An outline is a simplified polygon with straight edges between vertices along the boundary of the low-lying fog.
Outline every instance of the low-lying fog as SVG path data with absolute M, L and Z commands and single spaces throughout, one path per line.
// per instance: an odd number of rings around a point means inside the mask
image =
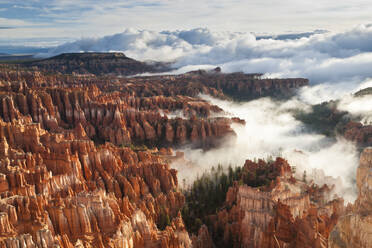
M 336 92 L 329 88 L 335 86 L 319 85 L 305 88 L 290 100 L 281 102 L 275 101 L 269 98 L 262 98 L 247 102 L 235 102 L 217 99 L 204 95 L 199 96 L 226 111 L 225 116 L 235 116 L 245 120 L 247 125 L 233 124 L 232 127 L 237 134 L 235 138 L 226 139 L 222 147 L 204 152 L 200 149 L 195 150 L 186 147 L 181 149 L 185 154 L 185 158 L 196 166 L 186 166 L 176 163 L 172 165 L 179 170 L 179 177 L 189 182 L 203 171 L 219 164 L 226 166 L 244 165 L 245 159 L 264 158 L 281 156 L 287 159 L 292 166 L 296 166 L 297 177 L 301 178 L 305 169 L 308 179 L 313 179 L 317 184 L 332 183 L 336 184 L 336 192 L 339 196 L 343 196 L 346 202 L 354 201 L 356 197 L 355 179 L 356 169 L 358 165 L 359 155 L 356 145 L 340 137 L 333 139 L 328 138 L 323 135 L 308 132 L 303 123 L 294 118 L 292 110 L 299 109 L 311 112 L 310 103 L 314 104 L 322 101 L 331 99 L 329 92 L 332 92 L 334 98 L 343 96 L 339 105 L 340 109 L 347 110 L 354 114 L 362 115 L 369 113 L 372 98 L 355 98 L 350 94 L 364 87 L 369 86 L 372 82 L 367 80 L 359 84 L 349 85 L 348 89 L 340 90 Z M 366 105 L 357 108 L 357 114 L 353 109 L 363 100 Z

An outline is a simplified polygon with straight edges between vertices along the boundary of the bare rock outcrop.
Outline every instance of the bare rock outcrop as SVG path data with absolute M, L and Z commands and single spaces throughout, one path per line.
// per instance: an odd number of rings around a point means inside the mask
M 225 208 L 214 215 L 210 216 L 214 233 L 222 233 L 223 238 L 216 246 L 221 247 L 228 245 L 232 247 L 255 247 L 259 248 L 280 247 L 303 247 L 310 248 L 315 247 L 323 248 L 328 247 L 328 239 L 330 232 L 337 222 L 339 215 L 344 212 L 343 200 L 339 198 L 332 200 L 314 202 L 313 199 L 329 192 L 330 188 L 315 190 L 316 186 L 292 178 L 291 168 L 285 159 L 278 158 L 274 163 L 267 163 L 261 160 L 257 163 L 247 160 L 244 167 L 243 175 L 252 175 L 265 172 L 265 179 L 272 178 L 271 183 L 258 187 L 236 184 L 229 189 L 226 197 Z
M 361 155 L 359 166 L 357 170 L 357 185 L 359 192 L 358 197 L 353 207 L 343 216 L 342 216 L 330 235 L 329 243 L 329 247 L 335 248 L 350 247 L 359 247 L 363 248 L 372 247 L 372 232 L 371 234 L 372 226 L 372 148 L 365 148 Z
M 121 247 L 125 244 L 129 247 L 147 247 L 158 244 L 158 247 L 191 247 L 191 241 L 178 213 L 184 202 L 184 197 L 177 189 L 177 172 L 169 167 L 159 156 L 148 151 L 134 151 L 129 148 L 121 148 L 108 144 L 97 147 L 86 136 L 79 125 L 74 131 L 58 134 L 51 133 L 32 121 L 30 117 L 10 122 L 0 121 L 0 225 L 0 247 L 72 247 L 76 246 L 87 247 Z M 172 220 L 164 231 L 157 227 L 159 216 L 162 211 Z
M 180 156 L 180 153 L 173 154 L 171 147 L 186 145 L 206 149 L 219 145 L 225 138 L 235 135 L 231 127 L 232 122 L 244 125 L 244 121 L 237 118 L 215 117 L 217 112 L 221 116 L 223 110 L 200 98 L 199 93 L 222 98 L 232 97 L 249 99 L 265 96 L 283 95 L 307 84 L 307 79 L 261 79 L 249 74 L 225 74 L 217 70 L 210 73 L 201 72 L 172 76 L 134 77 L 130 78 L 118 77 L 112 74 L 134 74 L 158 68 L 128 58 L 119 54 L 72 54 L 24 65 L 10 64 L 0 65 L 0 247 L 59 247 L 63 248 L 82 247 L 162 247 L 166 248 L 213 247 L 209 231 L 205 226 L 199 230 L 198 234 L 191 237 L 186 230 L 180 211 L 186 200 L 178 187 L 177 171 L 170 168 L 167 161 Z M 249 222 L 249 211 L 244 208 L 246 192 L 239 187 L 231 191 L 229 201 L 232 210 L 218 213 L 218 223 L 226 226 L 225 238 L 240 237 L 241 222 L 234 222 L 240 219 Z M 283 201 L 291 207 L 291 214 L 296 216 L 305 204 L 303 199 L 297 199 L 285 190 L 277 183 L 271 188 L 279 190 L 277 195 L 284 194 Z M 288 168 L 283 161 L 279 161 L 282 165 L 279 170 L 273 168 L 272 177 L 278 174 L 284 176 Z M 273 195 L 256 196 L 270 199 L 267 204 L 272 208 L 277 200 Z M 269 220 L 260 219 L 257 225 L 264 227 L 269 226 Z M 291 205 L 291 201 L 301 202 L 300 207 Z M 266 232 L 256 232 L 263 237 Z M 101 57 L 106 63 L 98 62 Z M 271 218 L 275 215 L 271 213 L 267 213 Z
M 359 145 L 363 147 L 372 146 L 372 125 L 364 125 L 359 122 L 354 122 L 352 121 L 346 124 L 345 128 L 344 135 L 346 139 L 356 142 Z

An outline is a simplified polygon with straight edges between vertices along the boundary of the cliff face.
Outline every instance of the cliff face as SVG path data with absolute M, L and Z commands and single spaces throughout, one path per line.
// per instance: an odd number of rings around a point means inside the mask
M 192 146 L 206 149 L 218 145 L 227 137 L 235 135 L 230 126 L 232 122 L 244 124 L 241 119 L 212 117 L 223 110 L 197 97 L 201 93 L 224 98 L 226 89 L 230 87 L 236 92 L 243 91 L 251 97 L 263 96 L 268 92 L 288 91 L 305 84 L 307 80 L 273 80 L 259 81 L 248 75 L 210 74 L 131 78 L 120 78 L 112 76 L 99 77 L 91 75 L 65 75 L 41 72 L 35 69 L 29 70 L 21 66 L 0 65 L 0 247 L 192 247 L 212 247 L 212 242 L 208 229 L 204 226 L 197 234 L 190 237 L 185 228 L 180 212 L 186 199 L 178 188 L 177 171 L 170 168 L 166 161 L 173 158 L 171 147 L 188 144 Z M 71 59 L 71 67 L 78 63 Z
M 359 247 L 363 248 L 372 247 L 372 232 L 371 234 L 372 226 L 372 148 L 366 148 L 362 153 L 360 159 L 360 164 L 357 170 L 357 185 L 359 192 L 358 197 L 353 207 L 343 216 L 340 219 L 330 236 L 329 243 L 329 247 L 339 248 L 346 247 Z
M 247 100 L 264 96 L 288 96 L 297 88 L 304 86 L 308 84 L 308 80 L 300 78 L 292 79 L 260 79 L 261 74 L 247 74 L 239 73 L 227 74 L 221 73 L 220 67 L 212 71 L 206 71 L 202 70 L 190 72 L 181 76 L 161 76 L 156 78 L 164 82 L 171 80 L 179 85 L 171 89 L 176 90 L 182 84 L 187 85 L 187 89 L 182 89 L 190 95 L 194 96 L 200 93 L 210 93 L 204 91 L 211 91 L 206 88 L 212 88 L 214 92 L 221 91 L 226 95 L 241 100 Z M 50 58 L 38 61 L 29 62 L 19 65 L 22 67 L 40 70 L 40 71 L 67 74 L 74 74 L 87 75 L 91 74 L 98 75 L 133 75 L 148 72 L 163 72 L 171 69 L 169 65 L 164 63 L 153 63 L 149 64 L 126 57 L 123 53 L 71 53 L 69 54 L 63 54 Z M 140 94 L 147 94 L 141 90 Z M 150 77 L 153 79 L 157 77 Z M 146 78 L 141 79 L 146 80 Z
M 296 89 L 308 85 L 308 80 L 303 78 L 279 79 L 262 79 L 253 74 L 234 73 L 228 74 L 217 72 L 208 72 L 202 71 L 199 73 L 188 73 L 176 76 L 165 76 L 151 77 L 152 80 L 160 80 L 171 87 L 172 91 L 177 90 L 176 87 L 187 93 L 186 95 L 195 96 L 201 93 L 220 97 L 224 95 L 237 100 L 249 100 L 261 97 L 270 96 L 281 97 L 285 97 L 293 94 Z M 137 78 L 137 82 L 146 81 L 149 79 L 145 77 Z
M 354 122 L 350 121 L 345 127 L 344 135 L 346 139 L 356 142 L 359 145 L 363 147 L 372 146 L 372 125 L 364 125 L 358 122 Z
M 260 188 L 237 184 L 229 189 L 226 198 L 226 204 L 225 208 L 217 213 L 217 215 L 210 216 L 214 232 L 223 232 L 223 240 L 217 246 L 222 247 L 229 244 L 233 247 L 268 247 L 328 247 L 327 240 L 330 232 L 343 210 L 343 199 L 337 199 L 330 201 L 326 199 L 331 189 L 326 186 L 319 188 L 314 185 L 301 182 L 293 178 L 290 166 L 284 159 L 278 159 L 272 166 L 273 171 L 278 173 L 276 178 L 266 187 Z M 260 166 L 248 160 L 244 168 L 250 172 L 257 171 Z
M 218 70 L 192 72 L 179 75 L 172 75 L 128 78 L 119 78 L 114 75 L 121 74 L 112 69 L 105 69 L 99 68 L 114 66 L 117 62 L 116 55 L 99 55 L 104 59 L 96 58 L 86 58 L 84 54 L 81 55 L 77 54 L 77 59 L 67 59 L 70 55 L 59 55 L 57 59 L 49 59 L 45 61 L 37 62 L 34 66 L 16 65 L 12 67 L 13 71 L 6 70 L 0 71 L 0 78 L 6 81 L 17 80 L 27 77 L 27 83 L 39 84 L 44 86 L 71 85 L 77 86 L 86 85 L 97 85 L 101 90 L 111 92 L 115 90 L 127 95 L 146 97 L 163 95 L 164 96 L 174 96 L 181 95 L 195 97 L 200 94 L 206 94 L 217 97 L 223 98 L 227 96 L 234 99 L 243 100 L 249 100 L 261 97 L 269 96 L 280 97 L 287 97 L 293 94 L 296 89 L 308 85 L 309 81 L 303 78 L 273 79 L 261 79 L 260 75 L 254 74 L 232 73 L 222 73 Z M 119 65 L 117 71 L 128 71 L 124 75 L 140 73 L 150 69 L 143 68 L 142 71 L 132 67 L 132 62 L 127 65 Z M 97 77 L 87 71 L 86 66 L 93 66 L 93 70 L 100 72 L 103 76 Z M 76 70 L 82 74 L 71 75 L 71 69 L 69 64 L 75 64 Z M 133 60 L 122 55 L 117 55 L 121 59 L 128 61 Z M 40 66 L 48 75 L 43 75 L 38 69 Z
M 31 121 L 31 117 L 9 123 L 0 121 L 0 161 L 1 165 L 0 174 L 0 247 L 72 247 L 80 245 L 86 247 L 149 247 L 189 247 L 191 242 L 184 228 L 182 219 L 177 212 L 183 205 L 184 197 L 177 189 L 176 171 L 169 168 L 159 156 L 145 151 L 135 152 L 129 148 L 119 148 L 108 144 L 97 147 L 78 129 L 62 134 L 52 134 Z M 163 231 L 156 226 L 163 213 L 172 220 Z
M 199 99 L 181 96 L 173 97 L 156 96 L 147 98 L 124 95 L 117 92 L 108 93 L 100 91 L 97 87 L 81 87 L 73 89 L 55 88 L 31 88 L 26 84 L 22 84 L 15 88 L 3 85 L 4 92 L 0 94 L 0 116 L 4 121 L 9 122 L 30 116 L 35 123 L 40 123 L 41 127 L 54 132 L 61 132 L 65 129 L 82 128 L 89 138 L 98 142 L 109 141 L 116 145 L 128 145 L 132 143 L 143 143 L 151 145 L 181 145 L 192 142 L 196 146 L 209 147 L 217 144 L 219 139 L 225 136 L 234 134 L 230 126 L 232 120 L 225 118 L 210 118 L 211 112 L 221 112 L 219 108 Z M 179 112 L 182 118 L 168 118 L 167 114 L 171 117 L 173 112 Z
M 177 172 L 169 167 L 164 158 L 171 159 L 173 152 L 169 149 L 150 149 L 140 146 L 144 144 L 171 146 L 188 143 L 204 147 L 215 145 L 218 140 L 233 133 L 230 127 L 232 120 L 225 118 L 211 118 L 211 114 L 223 110 L 202 100 L 185 96 L 167 96 L 138 97 L 129 92 L 110 91 L 108 82 L 105 89 L 102 81 L 96 82 L 91 78 L 47 76 L 42 73 L 5 70 L 1 72 L 0 97 L 0 247 L 191 247 L 192 241 L 185 228 L 179 212 L 184 203 L 184 197 L 178 189 Z M 202 245 L 208 241 L 208 231 L 200 232 L 199 236 L 193 237 L 194 242 Z M 177 111 L 182 118 L 167 118 Z

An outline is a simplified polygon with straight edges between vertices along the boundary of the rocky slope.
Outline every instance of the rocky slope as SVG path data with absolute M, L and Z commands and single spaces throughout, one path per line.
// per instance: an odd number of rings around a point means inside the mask
M 372 226 L 372 148 L 366 148 L 362 153 L 360 159 L 360 164 L 357 170 L 357 185 L 359 193 L 355 203 L 344 216 L 342 216 L 336 226 L 331 233 L 329 243 L 329 247 L 333 248 L 352 247 L 358 247 L 363 248 L 372 247 L 372 232 L 371 234 Z
M 119 148 L 109 144 L 96 147 L 80 127 L 63 134 L 53 134 L 42 128 L 40 124 L 32 122 L 31 117 L 9 122 L 0 121 L 1 156 L 0 187 L 0 234 L 0 247 L 171 247 L 189 247 L 191 242 L 178 213 L 184 202 L 184 197 L 177 190 L 177 172 L 169 168 L 158 155 L 145 151 L 134 151 L 129 148 Z M 156 226 L 159 221 L 161 212 L 171 217 L 172 221 L 163 231 Z
M 213 117 L 223 110 L 197 97 L 200 92 L 223 98 L 230 92 L 244 92 L 250 98 L 290 91 L 307 83 L 305 79 L 261 80 L 245 74 L 193 73 L 182 75 L 133 78 L 120 78 L 109 75 L 99 77 L 92 75 L 66 75 L 29 69 L 15 65 L 0 65 L 0 247 L 211 247 L 212 241 L 207 227 L 203 226 L 193 236 L 187 232 L 180 211 L 184 206 L 185 198 L 178 187 L 177 172 L 166 162 L 174 157 L 172 148 L 184 145 L 206 149 L 216 146 L 226 138 L 235 135 L 230 126 L 232 122 L 245 123 L 237 118 Z
M 263 169 L 272 173 L 274 180 L 264 186 L 256 187 L 236 184 L 227 191 L 225 207 L 214 215 L 209 216 L 209 221 L 212 225 L 211 233 L 219 233 L 223 238 L 215 244 L 219 247 L 276 247 L 328 247 L 327 241 L 331 230 L 337 222 L 339 216 L 343 211 L 343 200 L 339 198 L 331 199 L 332 189 L 325 185 L 320 188 L 310 182 L 304 183 L 293 178 L 291 168 L 285 160 L 277 158 L 275 162 L 270 164 L 261 161 L 257 163 L 247 160 L 243 169 L 246 175 L 256 175 Z
M 217 67 L 214 71 L 207 71 L 201 70 L 176 76 L 162 76 L 147 78 L 149 77 L 140 77 L 136 79 L 136 81 L 161 80 L 163 84 L 170 85 L 180 88 L 186 87 L 187 95 L 195 96 L 200 93 L 209 94 L 215 96 L 221 96 L 222 94 L 236 100 L 249 100 L 261 97 L 269 96 L 276 97 L 287 97 L 294 93 L 295 90 L 301 87 L 308 85 L 308 80 L 303 78 L 279 79 L 263 79 L 260 75 L 256 74 L 231 73 L 229 74 L 221 73 Z
M 89 138 L 100 143 L 109 141 L 116 145 L 144 144 L 151 145 L 182 145 L 190 141 L 196 146 L 207 147 L 216 145 L 219 138 L 234 134 L 230 126 L 232 120 L 225 118 L 210 118 L 211 112 L 221 112 L 219 108 L 199 99 L 183 96 L 167 97 L 163 96 L 143 97 L 137 97 L 116 91 L 110 92 L 103 92 L 95 86 L 85 86 L 70 88 L 45 87 L 35 86 L 31 83 L 18 83 L 18 79 L 13 83 L 2 83 L 0 87 L 3 91 L 0 95 L 0 116 L 4 121 L 9 122 L 22 119 L 27 116 L 31 117 L 33 122 L 40 123 L 41 127 L 53 132 L 62 132 L 66 129 L 82 128 Z M 167 118 L 174 112 L 179 112 L 182 118 Z M 42 75 L 39 82 L 43 82 Z
M 359 145 L 363 147 L 372 146 L 372 125 L 364 125 L 359 122 L 352 121 L 348 122 L 344 129 L 344 137 L 349 140 L 356 142 Z
M 308 84 L 308 80 L 303 78 L 287 79 L 261 79 L 262 74 L 249 74 L 237 73 L 227 74 L 221 73 L 221 68 L 216 68 L 215 70 L 209 71 L 202 70 L 194 71 L 178 76 L 163 76 L 146 78 L 142 78 L 143 81 L 152 80 L 160 80 L 167 87 L 176 83 L 177 87 L 172 87 L 171 91 L 178 89 L 181 84 L 188 89 L 180 89 L 193 96 L 199 93 L 210 93 L 205 91 L 205 88 L 213 88 L 214 90 L 221 91 L 226 95 L 239 100 L 247 100 L 259 97 L 266 96 L 286 97 L 293 93 L 294 90 Z M 141 62 L 127 57 L 122 53 L 68 53 L 41 60 L 28 62 L 18 65 L 22 68 L 56 73 L 86 75 L 92 74 L 97 75 L 120 75 L 125 76 L 146 73 L 164 72 L 170 70 L 170 66 L 166 64 L 157 62 L 147 63 Z M 140 88 L 138 93 L 143 94 L 147 94 Z M 160 89 L 157 84 L 153 89 L 158 90 Z M 136 82 L 141 81 L 136 78 Z

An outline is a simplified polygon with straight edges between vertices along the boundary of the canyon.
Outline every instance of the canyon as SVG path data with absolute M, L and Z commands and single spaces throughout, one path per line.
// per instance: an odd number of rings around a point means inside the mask
M 200 70 L 178 75 L 165 75 L 126 77 L 121 76 L 149 72 L 161 72 L 164 65 L 139 62 L 118 53 L 108 54 L 65 54 L 43 61 L 0 65 L 0 247 L 8 248 L 19 247 L 173 247 L 320 247 L 371 247 L 372 238 L 369 232 L 371 228 L 371 184 L 372 150 L 366 147 L 361 155 L 357 174 L 358 198 L 354 204 L 345 205 L 343 199 L 333 193 L 333 185 L 317 185 L 311 180 L 294 178 L 293 167 L 284 159 L 279 157 L 271 161 L 246 161 L 241 167 L 240 177 L 230 183 L 222 204 L 202 221 L 196 232 L 189 231 L 183 212 L 187 199 L 178 179 L 178 172 L 171 167 L 171 161 L 184 158 L 182 152 L 174 152 L 180 147 L 186 146 L 206 150 L 218 147 L 228 138 L 234 138 L 233 124 L 245 125 L 245 121 L 235 117 L 220 117 L 227 111 L 198 97 L 201 93 L 223 99 L 248 100 L 264 97 L 285 98 L 309 83 L 307 79 L 299 78 L 277 79 L 262 78 L 260 74 L 224 73 L 218 68 L 211 71 Z M 348 124 L 344 137 L 369 145 L 371 132 L 358 124 Z

